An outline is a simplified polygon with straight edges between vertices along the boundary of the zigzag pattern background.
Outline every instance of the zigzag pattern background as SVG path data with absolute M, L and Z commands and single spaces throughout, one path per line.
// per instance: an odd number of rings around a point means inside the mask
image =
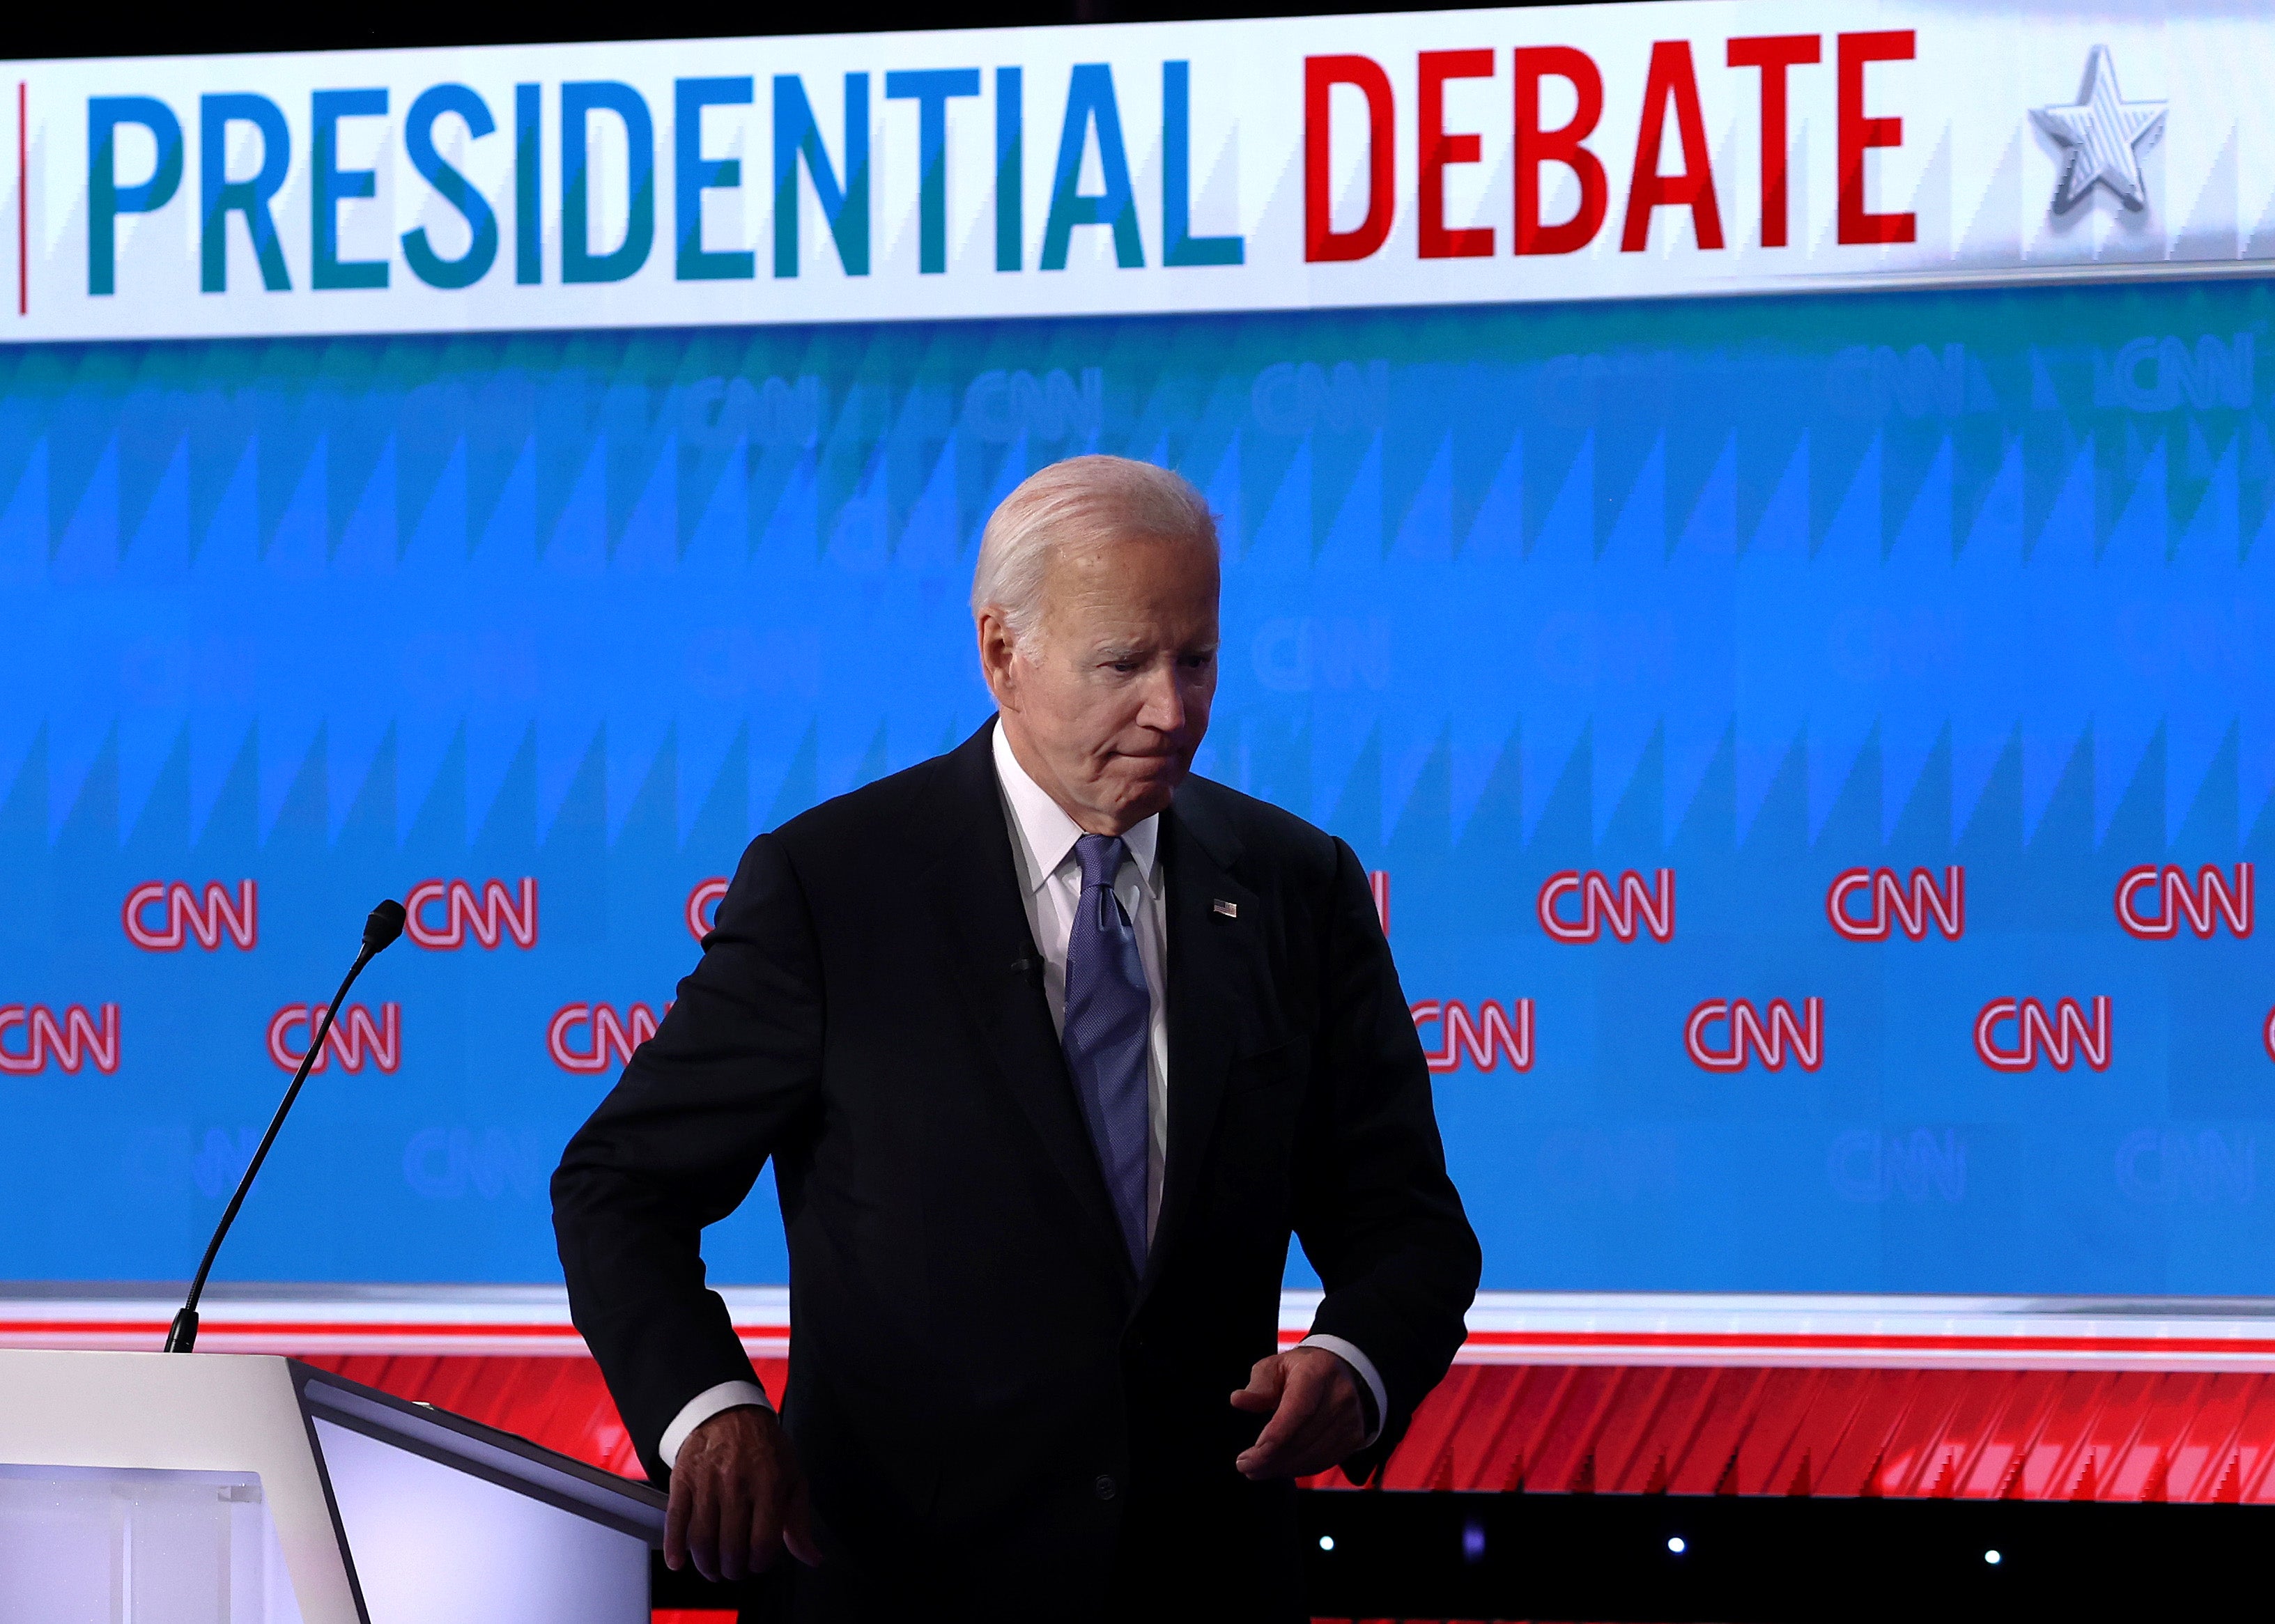
M 123 1005 L 120 1070 L 9 1077 L 0 1275 L 157 1278 L 180 1273 L 217 1203 L 206 1186 L 275 1091 L 261 1029 L 278 1003 L 321 999 L 364 908 L 427 876 L 538 876 L 545 902 L 537 949 L 391 956 L 369 986 L 404 1008 L 402 1072 L 315 1091 L 232 1251 L 257 1278 L 548 1279 L 542 1174 L 607 1079 L 567 1076 L 546 1055 L 545 1017 L 569 1000 L 661 1002 L 692 956 L 681 904 L 759 828 L 956 743 L 987 716 L 964 604 L 978 533 L 995 502 L 1035 466 L 1095 449 L 1178 466 L 1221 513 L 1228 561 L 1223 689 L 1200 769 L 1321 822 L 1392 877 L 1392 938 L 1410 999 L 1537 1000 L 1536 1063 L 1440 1077 L 1440 1117 L 1498 1288 L 2275 1290 L 2275 1232 L 2252 1159 L 2275 1078 L 2258 1028 L 2275 993 L 2241 942 L 2133 943 L 2115 929 L 2111 888 L 2133 864 L 2264 862 L 2275 849 L 2275 457 L 2259 371 L 2270 300 L 2256 284 L 2160 286 L 1320 315 L 10 348 L 0 361 L 0 1001 Z M 2112 994 L 2119 1058 L 2108 1071 L 1993 1076 L 1969 1048 L 1966 1023 L 1987 997 Z M 1824 886 L 1841 868 L 1968 865 L 1967 938 L 1858 948 L 1825 927 Z M 1670 866 L 1681 876 L 1676 940 L 1571 948 L 1542 938 L 1532 900 L 1552 871 Z M 1826 999 L 1825 1068 L 1709 1077 L 1682 1054 L 1681 1015 L 1701 997 Z M 149 956 L 121 934 L 120 899 L 147 879 L 261 879 L 261 949 Z M 772 1217 L 748 1208 L 720 1236 L 722 1278 L 780 1279 Z M 452 1196 L 404 1171 L 412 1142 L 490 1147 Z

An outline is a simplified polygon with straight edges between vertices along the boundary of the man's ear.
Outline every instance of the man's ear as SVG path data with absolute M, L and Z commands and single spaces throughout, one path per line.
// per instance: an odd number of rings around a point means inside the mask
M 1015 672 L 1018 661 L 1010 630 L 998 611 L 992 608 L 982 610 L 976 622 L 978 650 L 984 680 L 1001 709 L 1009 711 L 1019 710 Z

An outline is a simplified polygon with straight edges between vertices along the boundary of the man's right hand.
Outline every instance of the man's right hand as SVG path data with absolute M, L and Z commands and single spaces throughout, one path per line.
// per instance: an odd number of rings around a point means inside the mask
M 666 1565 L 676 1572 L 691 1559 L 706 1580 L 739 1580 L 769 1567 L 784 1547 L 802 1563 L 817 1565 L 806 1486 L 790 1440 L 774 1410 L 742 1405 L 719 1413 L 699 1426 L 683 1443 L 670 1477 L 664 1545 Z

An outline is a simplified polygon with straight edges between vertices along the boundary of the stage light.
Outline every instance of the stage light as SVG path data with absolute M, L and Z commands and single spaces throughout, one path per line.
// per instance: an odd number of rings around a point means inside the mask
M 1667 1542 L 1667 1548 L 1672 1553 L 1678 1555 L 1683 1554 L 1687 1549 L 1687 1541 L 1680 1535 L 1670 1537 Z
M 1319 1540 L 1319 1548 L 1323 1552 L 1333 1552 L 1335 1548 L 1335 1542 L 1332 1535 L 1322 1535 Z
M 1482 1522 L 1472 1520 L 1465 1524 L 1462 1536 L 1462 1551 L 1465 1560 L 1473 1565 L 1483 1560 L 1486 1547 L 1486 1535 Z
M 2002 1560 L 2002 1556 L 2000 1552 L 1995 1549 L 1984 1551 L 1984 1557 L 1985 1563 L 1992 1566 L 1999 1566 Z

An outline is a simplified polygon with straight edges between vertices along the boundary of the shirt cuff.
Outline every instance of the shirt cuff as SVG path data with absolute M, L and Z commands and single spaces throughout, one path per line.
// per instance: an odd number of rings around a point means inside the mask
M 1342 1358 L 1362 1379 L 1373 1401 L 1375 1424 L 1360 1447 L 1371 1446 L 1380 1435 L 1387 1417 L 1387 1393 L 1377 1370 L 1366 1355 L 1349 1341 L 1330 1334 L 1314 1333 L 1305 1337 L 1297 1347 L 1319 1347 Z
M 698 1394 L 683 1408 L 664 1431 L 657 1447 L 659 1456 L 667 1469 L 674 1467 L 678 1452 L 696 1429 L 716 1415 L 732 1408 L 752 1406 L 772 1409 L 768 1396 L 761 1386 L 751 1381 L 732 1380 L 717 1385 Z

